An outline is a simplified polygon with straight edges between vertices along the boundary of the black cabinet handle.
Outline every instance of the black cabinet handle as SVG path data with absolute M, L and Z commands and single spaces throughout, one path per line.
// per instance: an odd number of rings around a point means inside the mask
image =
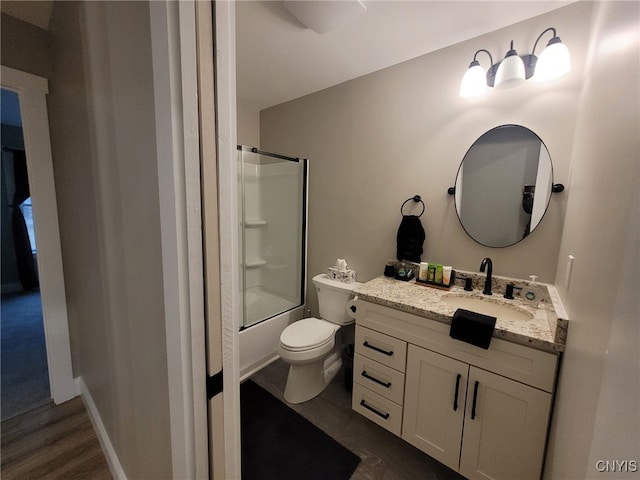
M 391 382 L 384 382 L 370 375 L 365 371 L 362 371 L 361 375 L 366 378 L 386 388 L 390 388 L 391 384 Z
M 458 403 L 459 387 L 462 374 L 457 374 L 455 391 L 453 407 L 453 411 L 457 411 L 458 405 Z
M 472 420 L 474 420 L 476 415 L 476 411 L 477 397 L 479 382 L 475 380 L 473 399 L 471 417 Z
M 364 341 L 363 346 L 369 348 L 386 355 L 388 356 L 392 356 L 394 352 L 392 351 L 386 351 L 378 347 L 374 346 L 370 344 L 366 341 Z
M 382 413 L 377 410 L 374 408 L 366 404 L 365 399 L 361 400 L 360 405 L 367 409 L 386 420 L 387 419 L 389 418 L 389 413 Z

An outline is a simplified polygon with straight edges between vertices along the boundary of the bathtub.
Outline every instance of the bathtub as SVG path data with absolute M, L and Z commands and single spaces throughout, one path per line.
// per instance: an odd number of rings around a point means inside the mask
M 304 317 L 305 305 L 295 307 L 255 324 L 242 329 L 239 334 L 240 380 L 244 380 L 279 358 L 277 350 L 281 333 L 288 325 Z M 277 302 L 283 302 L 279 298 L 258 288 L 253 288 L 246 291 L 247 309 L 259 314 L 260 310 L 267 308 Z M 284 309 L 287 305 L 281 304 Z

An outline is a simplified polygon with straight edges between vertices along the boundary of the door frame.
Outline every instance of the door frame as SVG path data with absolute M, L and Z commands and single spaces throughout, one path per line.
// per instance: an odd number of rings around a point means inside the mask
M 236 80 L 236 51 L 235 2 L 215 1 L 214 6 L 215 84 L 218 191 L 220 270 L 220 292 L 222 300 L 221 305 L 220 320 L 222 327 L 222 354 L 224 405 L 225 474 L 229 478 L 241 478 L 240 389 L 239 331 L 240 327 L 240 306 L 241 302 L 239 277 L 238 208 L 237 129 Z
M 208 458 L 205 339 L 205 307 L 203 265 L 201 184 L 197 82 L 196 31 L 196 1 L 188 0 L 177 2 L 149 2 L 151 29 L 151 42 L 154 85 L 155 120 L 162 248 L 163 294 L 165 317 L 173 478 L 205 479 L 211 477 Z
M 37 258 L 51 397 L 57 405 L 76 396 L 72 369 L 71 352 L 58 215 L 46 99 L 48 92 L 48 84 L 47 79 L 2 65 L 1 70 L 1 87 L 18 93 L 22 122 L 25 151 L 35 227 L 35 234 L 38 253 Z
M 165 313 L 173 474 L 174 478 L 240 478 L 240 431 L 238 286 L 236 129 L 235 78 L 235 7 L 233 2 L 197 2 L 187 0 L 180 2 L 150 2 L 152 59 L 153 66 L 159 189 L 162 215 L 161 224 Z M 208 413 L 206 388 L 207 362 L 213 374 L 221 363 L 223 372 L 223 393 L 214 396 Z M 208 41 L 216 54 L 210 54 L 211 64 L 200 61 L 197 43 L 202 47 Z M 215 353 L 206 358 L 205 337 L 213 344 Z M 215 112 L 199 117 L 199 100 L 204 108 L 214 108 Z M 205 7 L 213 9 L 210 16 L 204 12 Z

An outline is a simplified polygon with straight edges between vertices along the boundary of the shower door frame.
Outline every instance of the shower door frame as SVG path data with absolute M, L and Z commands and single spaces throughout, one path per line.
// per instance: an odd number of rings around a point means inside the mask
M 247 152 L 293 162 L 302 163 L 302 177 L 303 181 L 302 190 L 302 222 L 301 229 L 303 237 L 301 244 L 301 253 L 300 274 L 301 278 L 300 291 L 300 300 L 298 304 L 268 316 L 245 327 L 246 303 L 246 245 L 244 231 L 242 234 L 242 243 L 241 247 L 242 263 L 242 310 L 240 331 L 248 329 L 268 320 L 296 309 L 305 307 L 306 299 L 306 289 L 307 285 L 306 278 L 307 271 L 308 207 L 308 158 L 292 157 L 244 145 L 237 145 L 238 152 Z M 241 224 L 244 229 L 245 221 L 244 162 L 241 162 L 241 173 L 240 171 L 242 181 L 241 188 L 241 205 L 242 211 Z

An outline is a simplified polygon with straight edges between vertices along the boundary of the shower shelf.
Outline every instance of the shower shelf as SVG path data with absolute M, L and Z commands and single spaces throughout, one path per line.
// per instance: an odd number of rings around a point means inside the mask
M 267 264 L 267 261 L 262 259 L 257 259 L 253 260 L 248 260 L 246 263 L 246 267 L 249 268 L 254 268 L 263 266 Z
M 284 269 L 288 267 L 288 264 L 284 263 L 276 264 L 269 264 L 269 262 L 266 266 L 267 269 L 272 270 L 279 270 Z
M 245 227 L 249 228 L 260 227 L 266 225 L 266 220 L 261 220 L 257 219 L 259 220 L 249 220 L 245 221 Z

